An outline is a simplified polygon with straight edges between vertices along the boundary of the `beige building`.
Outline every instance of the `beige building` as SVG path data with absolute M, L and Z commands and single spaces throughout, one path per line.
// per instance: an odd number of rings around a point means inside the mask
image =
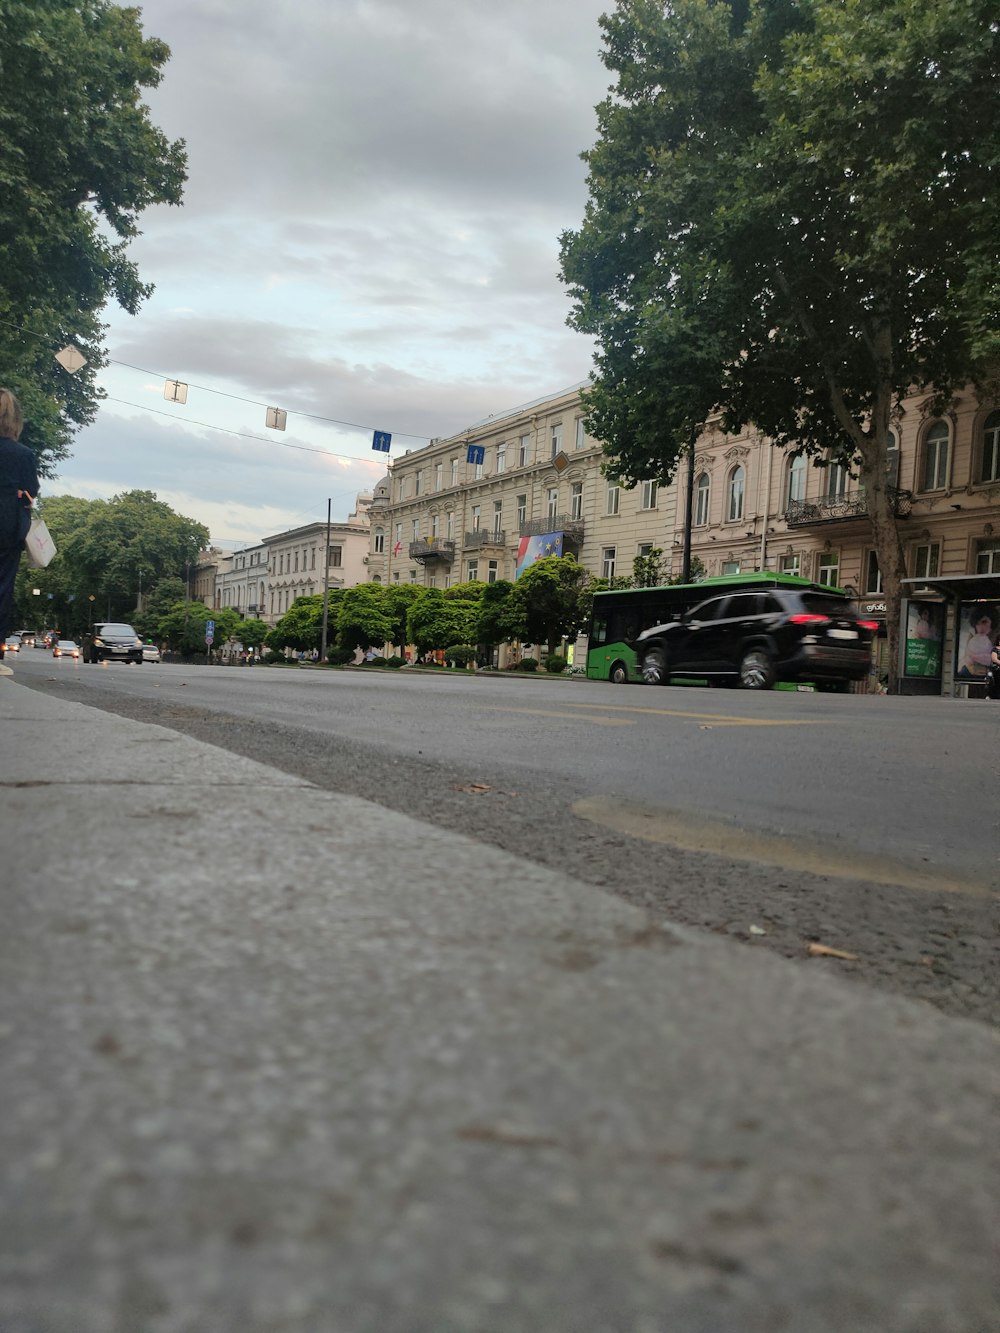
M 214 606 L 216 581 L 219 569 L 227 557 L 220 548 L 211 547 L 200 552 L 196 560 L 186 567 L 186 578 L 187 596 L 192 600 L 203 602 L 207 606 Z
M 601 476 L 602 447 L 584 431 L 579 386 L 558 396 L 536 401 L 394 460 L 388 477 L 376 487 L 371 509 L 370 579 L 386 583 L 407 583 L 440 588 L 475 579 L 485 582 L 516 578 L 519 550 L 532 538 L 539 539 L 526 555 L 544 554 L 545 538 L 560 537 L 559 547 L 599 575 L 631 574 L 633 558 L 656 547 L 667 549 L 675 526 L 674 489 L 660 490 L 653 482 L 629 492 Z
M 700 438 L 695 452 L 692 512 L 692 553 L 702 561 L 707 575 L 767 570 L 787 572 L 850 589 L 868 617 L 885 621 L 882 582 L 862 490 L 847 468 L 815 465 L 813 460 L 775 449 L 756 433 L 731 438 L 711 429 Z M 908 578 L 905 594 L 930 606 L 941 635 L 941 673 L 920 692 L 962 692 L 960 645 L 969 602 L 990 600 L 994 634 L 1000 631 L 1000 412 L 967 393 L 942 417 L 931 414 L 928 395 L 913 395 L 893 420 L 889 457 Z M 885 635 L 877 641 L 879 656 L 872 669 L 875 681 L 887 670 Z M 680 504 L 674 539 L 683 538 L 684 503 Z
M 470 579 L 515 579 L 519 553 L 531 538 L 561 536 L 560 550 L 571 552 L 596 576 L 631 575 L 634 557 L 659 547 L 669 576 L 681 573 L 686 511 L 686 466 L 667 487 L 646 483 L 626 492 L 601 474 L 602 448 L 584 431 L 579 387 L 532 403 L 396 459 L 372 500 L 369 579 L 441 588 Z M 732 437 L 710 427 L 696 443 L 691 514 L 692 555 L 710 576 L 765 570 L 782 571 L 850 588 L 870 617 L 885 619 L 881 580 L 860 485 L 847 469 L 777 450 L 755 431 Z M 978 404 L 969 392 L 943 418 L 931 415 L 927 395 L 912 395 L 893 422 L 890 461 L 908 573 L 929 600 L 940 599 L 944 650 L 940 689 L 956 683 L 963 599 L 1000 597 L 1000 410 Z M 885 669 L 884 660 L 873 665 L 874 680 Z
M 260 619 L 273 626 L 290 608 L 297 597 L 322 593 L 325 585 L 332 589 L 352 586 L 369 581 L 369 509 L 372 504 L 372 495 L 358 495 L 354 512 L 344 522 L 314 523 L 265 538 L 261 544 L 266 551 Z M 329 539 L 328 577 L 324 579 L 324 554 Z

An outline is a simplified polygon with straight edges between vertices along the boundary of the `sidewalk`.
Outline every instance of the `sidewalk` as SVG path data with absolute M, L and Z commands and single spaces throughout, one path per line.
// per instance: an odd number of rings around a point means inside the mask
M 181 736 L 28 690 L 16 682 L 0 678 L 3 783 L 0 828 L 7 854 L 0 960 L 0 1327 L 4 1333 L 772 1333 L 990 1333 L 1000 1327 L 996 1241 L 1000 1228 L 999 1042 L 991 1030 L 837 980 L 834 964 L 799 965 L 687 929 L 655 930 L 628 904 L 510 856 Z

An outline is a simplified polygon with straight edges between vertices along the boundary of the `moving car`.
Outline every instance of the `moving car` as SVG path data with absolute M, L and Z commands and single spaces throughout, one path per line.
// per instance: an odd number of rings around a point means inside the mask
M 871 663 L 871 644 L 878 622 L 861 620 L 847 593 L 803 581 L 802 588 L 777 587 L 739 590 L 707 599 L 674 621 L 647 629 L 635 642 L 636 657 L 645 682 L 666 685 L 673 676 L 688 676 L 750 689 L 770 689 L 777 681 L 812 681 L 821 689 L 846 690 L 849 681 L 866 677 Z
M 84 636 L 81 652 L 83 663 L 96 663 L 107 660 L 143 663 L 143 643 L 131 625 L 123 622 L 95 622 L 89 633 Z
M 57 641 L 53 647 L 52 651 L 53 657 L 71 657 L 78 660 L 80 654 L 80 650 L 78 646 L 74 641 L 62 639 Z
M 22 648 L 34 647 L 36 644 L 36 637 L 34 631 L 21 631 L 19 634 Z
M 10 634 L 4 642 L 4 648 L 5 652 L 19 652 L 21 648 L 21 640 L 19 635 L 15 634 Z
M 161 654 L 159 648 L 153 644 L 145 643 L 142 647 L 143 662 L 161 663 Z

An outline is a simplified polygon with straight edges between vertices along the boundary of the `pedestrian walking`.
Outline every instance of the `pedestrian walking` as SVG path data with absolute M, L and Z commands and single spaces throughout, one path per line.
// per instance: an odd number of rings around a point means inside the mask
M 25 538 L 30 526 L 30 509 L 39 489 L 35 454 L 19 441 L 23 425 L 23 414 L 17 398 L 7 390 L 0 388 L 0 660 L 4 655 L 4 644 L 14 625 L 14 586 Z

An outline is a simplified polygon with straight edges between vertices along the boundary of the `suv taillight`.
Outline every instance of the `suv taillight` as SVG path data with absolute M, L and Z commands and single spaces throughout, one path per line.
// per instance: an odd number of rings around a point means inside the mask
M 879 622 L 863 620 L 859 620 L 857 623 L 860 628 L 870 631 L 874 633 L 879 629 Z
M 799 625 L 823 625 L 831 623 L 829 617 L 820 614 L 800 613 L 789 615 L 789 623 Z

